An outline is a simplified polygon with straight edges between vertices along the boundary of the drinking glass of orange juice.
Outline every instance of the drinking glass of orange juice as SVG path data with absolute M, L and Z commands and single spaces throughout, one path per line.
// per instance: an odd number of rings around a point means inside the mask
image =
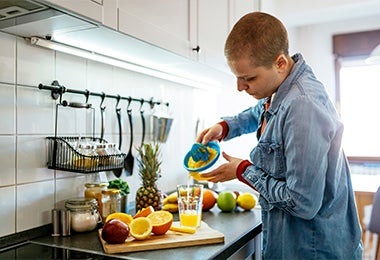
M 178 207 L 180 222 L 181 226 L 192 227 L 198 228 L 201 224 L 202 212 L 203 185 L 197 184 L 186 184 L 177 186 L 178 203 Z

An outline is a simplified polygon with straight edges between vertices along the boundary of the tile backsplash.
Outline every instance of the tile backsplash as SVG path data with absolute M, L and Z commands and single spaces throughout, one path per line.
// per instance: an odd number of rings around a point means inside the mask
M 162 177 L 159 181 L 159 187 L 164 191 L 173 190 L 176 184 L 187 181 L 187 175 L 182 166 L 182 158 L 195 139 L 195 124 L 198 117 L 215 119 L 216 115 L 215 111 L 206 107 L 213 106 L 211 99 L 207 104 L 197 101 L 200 94 L 204 96 L 210 95 L 208 91 L 196 89 L 160 79 L 84 59 L 29 45 L 24 39 L 0 33 L 0 115 L 2 123 L 0 125 L 0 183 L 1 205 L 0 217 L 2 221 L 0 228 L 0 237 L 34 228 L 51 222 L 50 210 L 71 197 L 83 196 L 84 183 L 93 181 L 99 174 L 81 174 L 48 169 L 46 165 L 46 136 L 54 136 L 55 126 L 56 101 L 52 99 L 50 91 L 38 89 L 38 84 L 50 85 L 54 79 L 67 88 L 83 90 L 87 89 L 94 92 L 104 92 L 112 95 L 131 96 L 135 98 L 154 99 L 169 102 L 174 121 L 168 140 L 161 148 L 162 154 Z M 92 115 L 82 109 L 60 108 L 57 125 L 57 135 L 80 135 L 92 134 Z M 118 128 L 115 110 L 115 99 L 106 98 L 104 103 L 106 107 L 106 122 L 105 137 L 108 141 L 118 143 Z M 133 115 L 134 129 L 134 146 L 140 144 L 142 135 L 139 102 L 132 102 L 131 106 Z M 129 128 L 126 111 L 127 101 L 119 102 L 123 112 L 123 138 L 122 151 L 126 152 L 129 145 Z M 140 185 L 136 160 L 133 176 L 121 176 L 131 186 L 130 201 L 134 200 L 136 191 Z M 100 97 L 90 96 L 89 101 L 95 109 L 95 135 L 100 135 Z M 63 99 L 73 102 L 85 102 L 85 97 L 79 94 L 63 94 Z M 147 119 L 152 112 L 151 107 L 147 103 L 143 107 Z M 115 178 L 111 171 L 106 173 L 109 180 Z M 146 137 L 148 142 L 152 134 L 148 131 Z M 207 111 L 200 115 L 198 111 Z

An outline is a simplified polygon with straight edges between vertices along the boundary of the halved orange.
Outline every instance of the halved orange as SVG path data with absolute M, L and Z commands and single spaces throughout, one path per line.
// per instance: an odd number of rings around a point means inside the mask
M 104 223 L 108 222 L 111 219 L 115 218 L 120 220 L 126 224 L 129 225 L 133 218 L 132 216 L 126 213 L 120 212 L 114 212 L 116 213 L 112 213 L 106 217 L 106 219 Z
M 133 219 L 129 225 L 130 231 L 130 235 L 134 237 L 137 240 L 144 240 L 150 237 L 150 236 L 152 232 L 152 225 L 151 220 L 145 217 L 138 217 L 140 218 Z
M 135 214 L 133 218 L 146 217 L 150 214 L 155 211 L 153 207 L 154 206 L 151 206 L 144 208 L 139 211 Z
M 155 211 L 148 215 L 147 218 L 151 221 L 153 228 L 152 227 L 152 232 L 157 235 L 162 235 L 166 233 L 169 229 L 171 226 L 173 222 L 173 217 L 172 213 L 169 212 L 164 210 L 158 210 L 160 211 Z

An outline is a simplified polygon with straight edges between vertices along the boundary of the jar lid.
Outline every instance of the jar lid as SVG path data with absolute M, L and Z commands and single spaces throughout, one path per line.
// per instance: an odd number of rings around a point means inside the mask
M 106 148 L 106 144 L 101 143 L 97 143 L 99 144 L 96 144 L 96 148 L 99 149 L 101 149 Z
M 97 200 L 94 198 L 73 198 L 65 201 L 65 207 L 69 209 L 89 209 L 95 206 L 97 206 Z
M 85 187 L 88 188 L 102 187 L 106 187 L 110 184 L 106 183 L 87 183 L 86 182 Z
M 120 190 L 119 189 L 109 188 L 111 189 L 104 190 L 103 189 L 102 194 L 110 195 L 114 195 L 120 193 Z

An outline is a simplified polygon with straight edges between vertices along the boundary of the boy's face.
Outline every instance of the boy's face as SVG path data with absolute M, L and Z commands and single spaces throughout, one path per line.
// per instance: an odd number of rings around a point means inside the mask
M 271 67 L 258 66 L 258 67 L 252 65 L 252 64 L 248 58 L 243 58 L 233 61 L 228 62 L 230 68 L 232 72 L 237 78 L 237 87 L 238 91 L 245 91 L 256 99 L 261 99 L 266 97 L 270 97 L 278 88 L 285 78 L 283 71 L 283 60 L 285 56 L 281 58 L 281 54 L 274 62 Z

